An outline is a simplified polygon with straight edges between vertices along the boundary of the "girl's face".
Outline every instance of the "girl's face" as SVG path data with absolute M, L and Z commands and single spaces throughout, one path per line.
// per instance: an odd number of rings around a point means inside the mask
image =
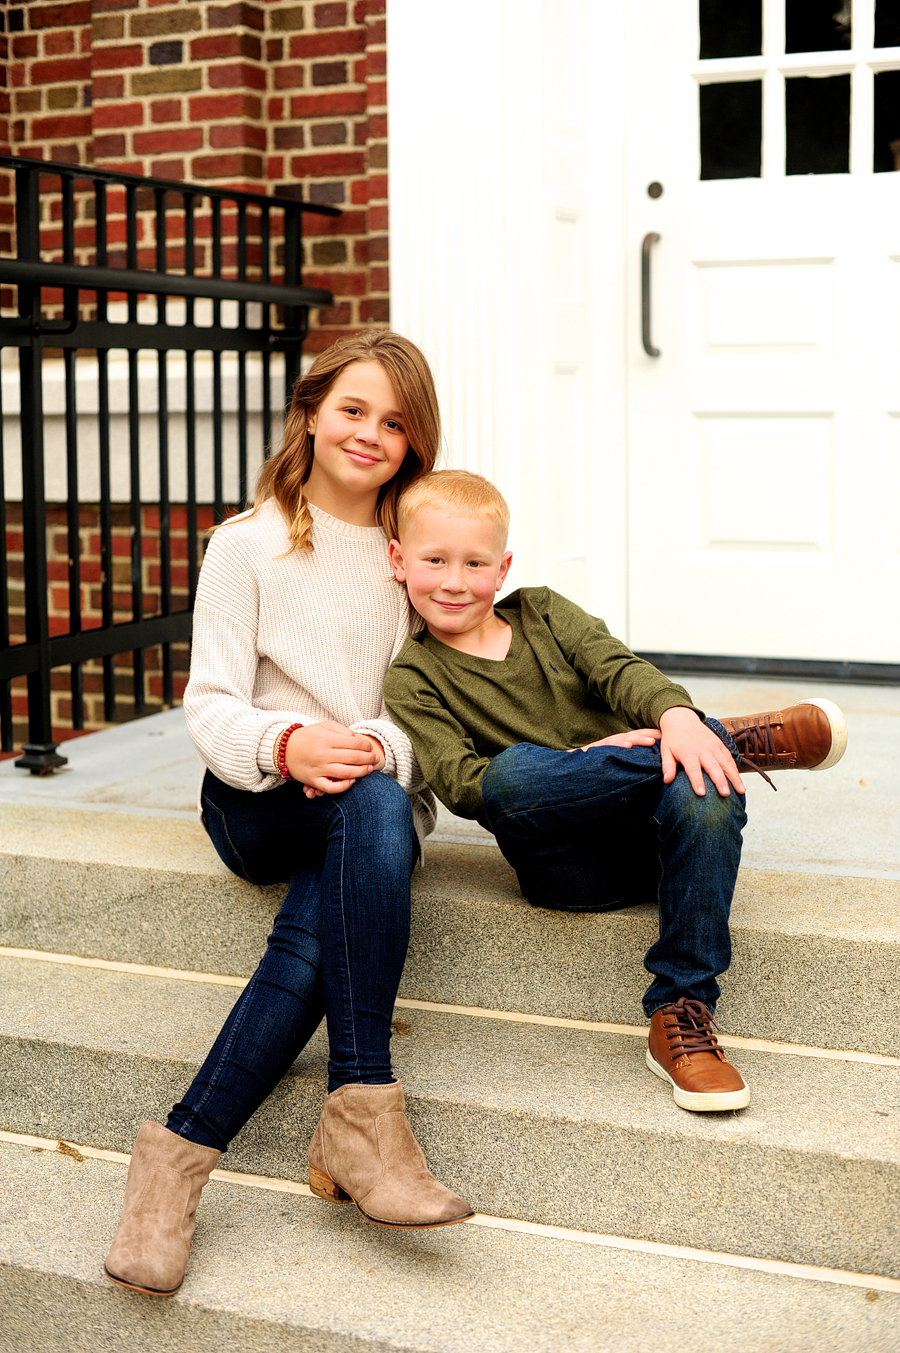
M 400 469 L 409 447 L 396 394 L 383 366 L 373 360 L 349 363 L 338 375 L 318 408 L 310 414 L 307 427 L 314 437 L 313 465 L 304 490 L 309 501 L 332 515 L 357 525 L 374 525 L 379 491 Z

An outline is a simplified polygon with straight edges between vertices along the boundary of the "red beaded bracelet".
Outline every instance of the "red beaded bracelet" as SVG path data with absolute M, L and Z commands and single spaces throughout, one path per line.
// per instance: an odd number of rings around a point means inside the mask
M 290 737 L 293 732 L 303 727 L 301 723 L 294 723 L 281 732 L 276 741 L 275 748 L 275 763 L 282 780 L 292 780 L 293 777 L 287 767 L 286 762 L 287 744 Z

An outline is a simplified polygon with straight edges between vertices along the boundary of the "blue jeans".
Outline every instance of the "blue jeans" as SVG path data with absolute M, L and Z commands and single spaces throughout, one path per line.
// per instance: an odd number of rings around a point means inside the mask
M 218 854 L 234 873 L 256 885 L 291 880 L 261 962 L 237 1001 L 193 1083 L 168 1117 L 167 1127 L 194 1142 L 223 1151 L 286 1072 L 325 1016 L 330 1043 L 329 1090 L 348 1082 L 391 1083 L 390 1045 L 392 1009 L 408 947 L 410 916 L 410 876 L 419 851 L 408 797 L 392 778 L 378 771 L 356 781 L 345 793 L 306 799 L 298 782 L 254 794 L 232 788 L 207 771 L 201 796 L 206 826 Z
M 521 743 L 494 757 L 483 779 L 483 822 L 493 831 L 503 854 L 516 871 L 523 895 L 533 904 L 547 908 L 588 912 L 604 911 L 648 901 L 659 902 L 660 937 L 645 955 L 645 967 L 655 977 L 643 999 L 646 1015 L 684 996 L 701 1001 L 713 1012 L 721 990 L 715 978 L 728 968 L 731 957 L 729 914 L 740 858 L 742 829 L 746 821 L 744 797 L 733 791 L 722 799 L 707 776 L 705 798 L 695 794 L 682 767 L 671 784 L 663 784 L 659 743 L 651 747 L 602 747 L 568 753 Z M 723 741 L 738 761 L 736 749 L 721 723 L 707 718 L 706 723 Z

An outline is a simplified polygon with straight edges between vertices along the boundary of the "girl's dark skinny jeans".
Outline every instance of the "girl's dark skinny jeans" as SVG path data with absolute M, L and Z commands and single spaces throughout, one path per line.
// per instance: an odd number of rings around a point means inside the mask
M 325 1016 L 330 1044 L 329 1091 L 345 1083 L 391 1083 L 390 1043 L 392 1013 L 409 939 L 410 877 L 419 850 L 408 797 L 392 778 L 378 771 L 358 780 L 344 793 L 307 799 L 296 781 L 259 794 L 231 788 L 207 770 L 201 796 L 205 824 L 219 856 L 234 873 L 258 886 L 291 880 L 261 962 L 233 1008 L 197 1076 L 166 1122 L 172 1131 L 196 1143 L 223 1151 L 285 1074 Z

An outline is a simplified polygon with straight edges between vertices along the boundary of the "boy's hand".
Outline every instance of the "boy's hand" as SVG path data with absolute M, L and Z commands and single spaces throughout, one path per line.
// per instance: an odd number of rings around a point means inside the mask
M 660 731 L 655 729 L 637 729 L 614 735 L 590 743 L 580 747 L 567 749 L 571 752 L 577 750 L 586 751 L 593 747 L 612 746 L 618 746 L 628 748 L 635 746 L 652 746 L 661 736 Z
M 357 778 L 361 778 L 384 765 L 383 750 L 374 738 L 355 734 L 345 726 L 335 721 L 323 721 L 295 730 L 288 739 L 285 758 L 288 770 L 293 778 L 304 785 L 304 791 L 310 799 L 318 793 L 344 793 Z
M 744 793 L 744 786 L 731 753 L 718 736 L 702 722 L 694 711 L 686 707 L 672 707 L 660 717 L 662 767 L 664 783 L 669 784 L 674 780 L 679 763 L 684 768 L 694 792 L 701 797 L 706 793 L 703 772 L 707 774 L 722 797 L 728 797 L 731 785 L 740 793 Z

